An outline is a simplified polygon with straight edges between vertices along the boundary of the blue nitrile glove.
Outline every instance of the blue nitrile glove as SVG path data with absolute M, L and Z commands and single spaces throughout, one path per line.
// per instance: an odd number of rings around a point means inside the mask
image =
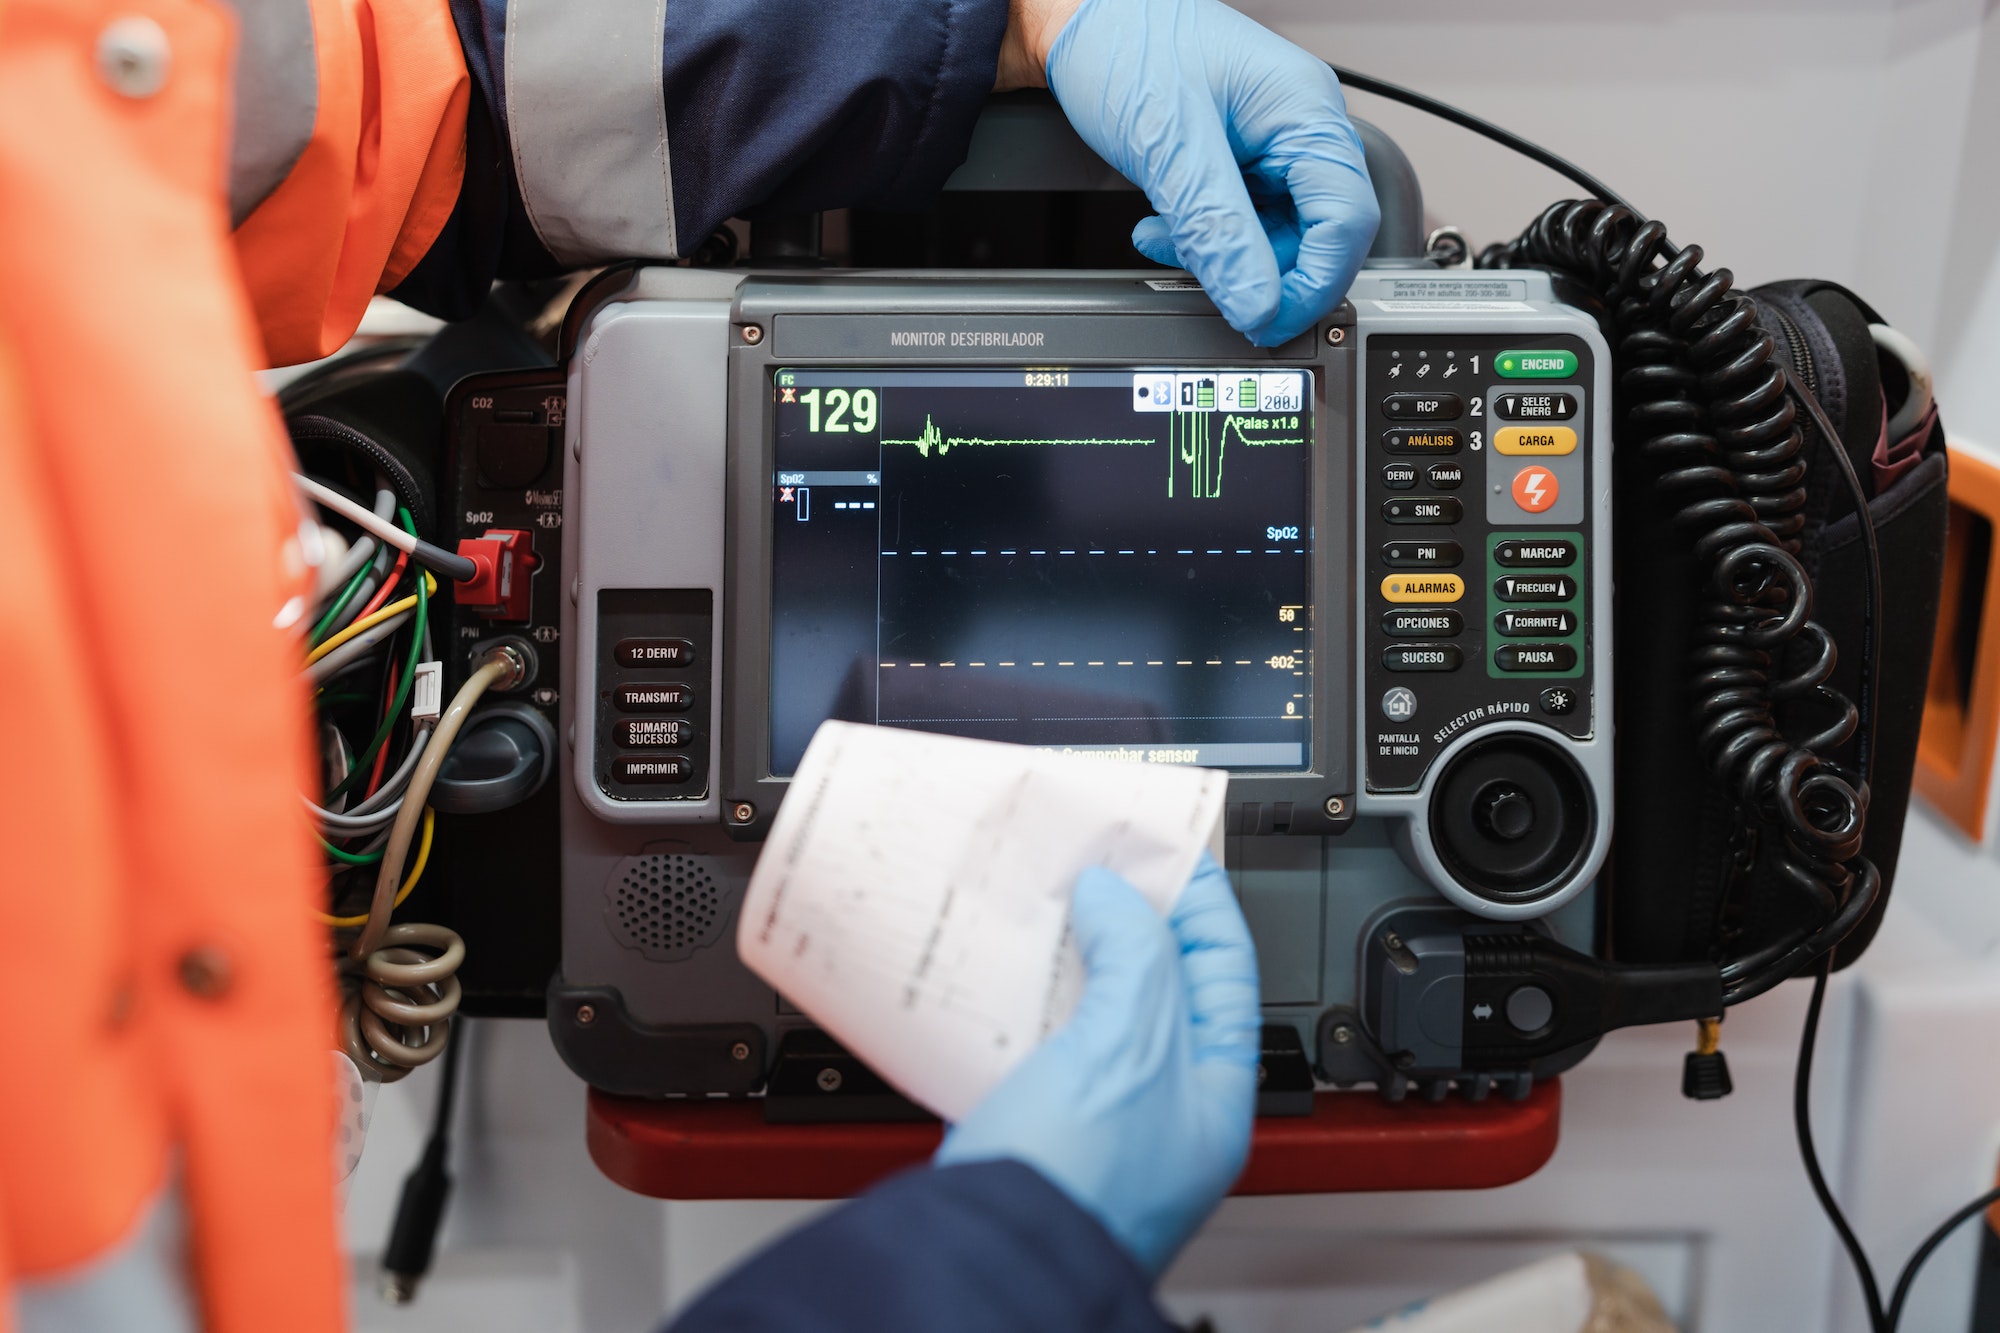
M 1380 216 L 1359 139 L 1347 116 L 1339 82 L 1326 64 L 1217 0 L 1085 0 L 1055 38 L 1046 63 L 1047 82 L 1079 135 L 1104 159 L 1144 191 L 1159 215 L 1139 222 L 1132 242 L 1149 260 L 1190 270 L 1228 321 L 1260 346 L 1276 346 L 1308 330 L 1342 300 L 1371 245 Z
M 1075 886 L 1071 925 L 1088 971 L 1076 1012 L 947 1135 L 935 1159 L 941 1165 L 1011 1157 L 1032 1166 L 1095 1217 L 1149 1272 L 1158 1275 L 1222 1200 L 1247 1160 L 1254 1114 L 1260 1030 L 1259 985 L 1251 936 L 1223 871 L 1207 853 L 1166 921 L 1124 879 L 1106 869 L 1085 870 Z

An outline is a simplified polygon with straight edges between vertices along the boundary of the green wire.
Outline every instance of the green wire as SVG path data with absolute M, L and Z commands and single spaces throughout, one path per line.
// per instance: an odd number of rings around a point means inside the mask
M 325 615 L 314 627 L 309 637 L 310 642 L 315 646 L 324 638 L 328 630 L 355 595 L 374 567 L 374 557 L 370 557 L 354 575 Z
M 323 708 L 348 703 L 369 701 L 369 696 L 352 692 L 345 692 L 336 694 L 319 696 L 316 702 Z
M 356 758 L 349 775 L 325 795 L 328 803 L 348 793 L 372 767 L 375 755 L 385 743 L 401 715 L 412 689 L 424 637 L 423 629 L 427 622 L 428 595 L 424 571 L 419 567 L 415 570 L 417 599 L 409 656 L 395 697 L 367 748 Z M 398 518 L 406 529 L 415 534 L 414 520 L 407 508 L 398 508 Z
M 385 849 L 379 848 L 371 852 L 358 854 L 345 851 L 334 846 L 322 837 L 320 840 L 323 850 L 330 856 L 349 865 L 360 866 L 379 863 L 383 857 Z

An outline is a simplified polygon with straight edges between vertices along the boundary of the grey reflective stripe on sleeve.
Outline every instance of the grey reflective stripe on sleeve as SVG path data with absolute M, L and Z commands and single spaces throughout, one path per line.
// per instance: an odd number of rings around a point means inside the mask
M 575 266 L 617 258 L 671 257 L 677 254 L 665 111 L 662 91 L 666 0 L 508 0 L 504 49 L 504 112 L 520 194 L 541 242 L 558 261 Z
M 239 32 L 235 63 L 234 118 L 229 179 L 231 227 L 239 225 L 284 181 L 310 141 L 316 120 L 319 75 L 310 0 L 230 0 L 237 16 Z

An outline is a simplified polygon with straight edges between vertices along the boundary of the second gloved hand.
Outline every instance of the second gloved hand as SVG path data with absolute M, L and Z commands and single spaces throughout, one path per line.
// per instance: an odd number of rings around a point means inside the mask
M 1011 1157 L 1031 1165 L 1097 1218 L 1148 1271 L 1158 1275 L 1224 1197 L 1247 1158 L 1255 1104 L 1260 1022 L 1257 963 L 1248 931 L 1224 871 L 1206 854 L 1166 921 L 1123 878 L 1103 869 L 1088 870 L 1077 880 L 1071 926 L 1087 967 L 1086 987 L 1074 1015 L 948 1134 L 935 1159 L 941 1165 Z
M 1380 215 L 1358 136 L 1349 121 L 1338 81 L 1326 64 L 1216 0 L 1084 0 L 1049 45 L 1046 81 L 1080 135 L 1102 157 L 1144 191 L 1160 215 L 1140 222 L 1132 241 L 1149 259 L 1190 269 L 1229 322 L 1259 345 L 1274 346 L 1305 332 L 1340 303 L 1372 242 Z

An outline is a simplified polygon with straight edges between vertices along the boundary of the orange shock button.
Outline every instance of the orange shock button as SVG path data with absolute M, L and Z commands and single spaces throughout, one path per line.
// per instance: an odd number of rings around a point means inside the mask
M 1559 485 L 1555 476 L 1546 468 L 1536 465 L 1522 468 L 1512 482 L 1512 494 L 1515 501 L 1523 510 L 1535 513 L 1543 512 L 1553 506 L 1559 496 Z

